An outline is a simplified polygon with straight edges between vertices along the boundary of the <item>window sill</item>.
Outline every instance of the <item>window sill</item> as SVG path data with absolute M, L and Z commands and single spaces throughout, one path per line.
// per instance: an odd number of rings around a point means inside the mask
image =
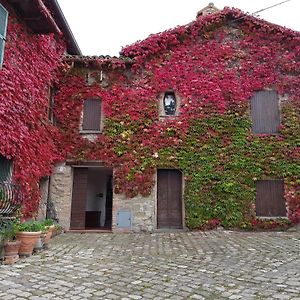
M 178 118 L 179 114 L 175 114 L 177 115 L 161 115 L 160 114 L 159 119 L 163 120 L 164 119 L 174 119 Z
M 283 219 L 288 220 L 288 217 L 286 216 L 274 216 L 270 217 L 256 216 L 257 219 L 264 220 L 268 220 L 279 219 Z
M 103 132 L 99 130 L 82 130 L 78 133 L 83 134 L 100 134 Z

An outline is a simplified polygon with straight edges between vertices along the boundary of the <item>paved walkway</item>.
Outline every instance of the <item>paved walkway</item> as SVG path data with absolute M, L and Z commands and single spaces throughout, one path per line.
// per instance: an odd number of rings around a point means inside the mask
M 45 299 L 158 299 L 296 299 L 300 299 L 300 233 L 282 233 L 278 232 L 262 233 L 249 233 L 225 231 L 213 231 L 209 232 L 191 232 L 140 234 L 65 234 L 51 240 L 51 249 L 18 262 L 12 266 L 0 265 L 0 299 L 28 299 L 32 300 Z

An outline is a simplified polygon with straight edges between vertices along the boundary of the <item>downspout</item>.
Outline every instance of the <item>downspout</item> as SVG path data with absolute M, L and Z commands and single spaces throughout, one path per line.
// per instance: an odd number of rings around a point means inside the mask
M 55 32 L 56 33 L 59 35 L 63 35 L 62 34 L 61 30 L 60 30 L 51 14 L 45 5 L 42 0 L 36 0 L 37 3 L 41 11 L 45 16 L 50 23 L 50 24 Z

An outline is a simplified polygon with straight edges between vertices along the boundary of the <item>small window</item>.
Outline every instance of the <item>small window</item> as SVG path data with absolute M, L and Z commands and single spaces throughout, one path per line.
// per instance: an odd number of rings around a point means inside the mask
M 85 131 L 94 131 L 99 132 L 101 127 L 101 100 L 99 99 L 88 99 L 84 101 L 83 114 L 82 130 Z
M 177 102 L 176 97 L 174 92 L 166 92 L 163 99 L 163 106 L 164 112 L 166 116 L 172 116 L 176 114 Z
M 56 120 L 54 116 L 55 97 L 57 91 L 55 87 L 50 87 L 49 92 L 49 101 L 48 114 L 48 118 L 51 123 L 55 125 L 56 124 Z
M 268 91 L 267 90 L 261 91 L 255 93 L 251 100 L 252 129 L 253 133 L 260 134 L 273 134 L 278 133 L 279 126 L 280 124 L 280 120 L 279 101 L 277 92 L 272 90 Z
M 0 68 L 2 67 L 4 54 L 4 50 L 6 38 L 7 23 L 8 17 L 8 12 L 0 3 Z
M 12 171 L 12 160 L 10 160 L 5 157 L 1 155 L 0 156 L 0 183 L 6 182 L 10 182 L 11 181 Z
M 256 215 L 260 217 L 286 217 L 286 208 L 284 196 L 284 181 L 279 179 L 277 180 L 260 180 L 256 182 Z

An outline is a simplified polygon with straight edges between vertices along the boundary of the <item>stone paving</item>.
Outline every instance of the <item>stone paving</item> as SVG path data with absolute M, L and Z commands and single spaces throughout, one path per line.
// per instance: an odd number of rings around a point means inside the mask
M 176 232 L 145 234 L 114 234 L 110 233 L 100 234 L 63 234 L 51 240 L 51 249 L 21 260 L 13 266 L 0 265 L 0 300 L 16 299 L 20 300 L 59 299 L 129 299 L 242 299 L 300 299 L 300 232 L 249 232 L 211 231 L 209 232 Z

